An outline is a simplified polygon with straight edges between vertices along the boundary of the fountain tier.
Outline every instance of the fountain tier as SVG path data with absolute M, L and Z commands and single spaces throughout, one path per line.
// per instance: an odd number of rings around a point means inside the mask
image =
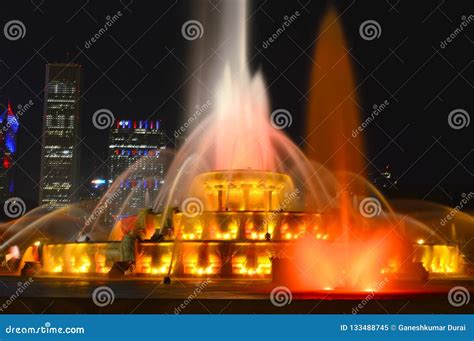
M 275 259 L 286 259 L 285 264 L 304 264 L 304 257 L 297 258 L 302 249 L 307 256 L 312 254 L 327 265 L 349 252 L 349 258 L 362 259 L 367 263 L 376 259 L 372 273 L 385 274 L 399 272 L 401 255 L 396 247 L 388 254 L 382 252 L 386 258 L 377 259 L 377 255 L 359 255 L 363 247 L 354 248 L 340 236 L 334 227 L 339 220 L 334 215 L 292 211 L 293 203 L 299 200 L 299 192 L 288 175 L 274 172 L 247 170 L 205 172 L 195 177 L 189 192 L 192 196 L 184 200 L 179 210 L 174 209 L 170 216 L 171 223 L 163 229 L 165 236 L 161 242 L 144 241 L 137 244 L 135 251 L 134 276 L 162 277 L 170 273 L 173 277 L 188 278 L 201 277 L 271 279 L 275 271 Z M 49 243 L 45 241 L 31 245 L 22 261 L 40 264 L 42 275 L 74 275 L 94 276 L 107 274 L 114 263 L 122 261 L 121 242 Z M 415 245 L 406 245 L 413 250 L 413 262 L 422 264 L 431 273 L 455 273 L 460 271 L 459 249 L 455 246 L 441 245 Z M 122 235 L 135 233 L 145 228 L 135 216 L 117 222 L 117 229 Z M 143 220 L 148 230 L 159 231 L 162 226 L 162 215 L 148 212 Z M 381 240 L 368 238 L 366 248 L 383 241 L 385 237 Z M 385 222 L 381 222 L 385 229 L 389 230 Z M 361 226 L 352 226 L 355 232 Z M 379 244 L 380 249 L 385 249 L 384 244 Z M 375 228 L 371 235 L 377 233 Z

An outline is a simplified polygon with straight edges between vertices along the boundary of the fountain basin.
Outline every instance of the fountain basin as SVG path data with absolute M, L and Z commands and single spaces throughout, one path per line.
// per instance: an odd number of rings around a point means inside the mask
M 190 196 L 183 203 L 193 200 L 193 210 L 183 205 L 173 209 L 166 218 L 170 226 L 163 227 L 164 214 L 156 214 L 146 209 L 140 216 L 124 218 L 117 223 L 110 241 L 100 242 L 85 242 L 51 243 L 47 241 L 37 241 L 26 250 L 19 268 L 33 264 L 41 264 L 39 275 L 52 276 L 103 276 L 109 273 L 115 264 L 133 264 L 131 275 L 141 277 L 218 278 L 264 280 L 301 277 L 298 281 L 320 288 L 349 284 L 355 288 L 366 284 L 368 278 L 375 281 L 383 276 L 412 276 L 413 272 L 439 274 L 458 274 L 462 272 L 462 258 L 457 245 L 426 244 L 423 239 L 412 243 L 403 233 L 403 229 L 395 232 L 389 220 L 381 218 L 361 219 L 355 217 L 347 221 L 351 226 L 342 226 L 340 216 L 334 214 L 294 211 L 299 199 L 291 178 L 286 174 L 264 171 L 242 170 L 203 173 L 195 177 L 190 188 Z M 143 235 L 145 230 L 146 239 L 135 243 L 128 259 L 122 254 L 124 245 L 120 241 L 125 236 Z M 165 233 L 161 239 L 151 239 L 155 232 Z
M 292 254 L 292 248 L 296 246 L 294 241 L 232 241 L 209 240 L 205 241 L 183 241 L 176 243 L 169 241 L 158 243 L 146 242 L 137 244 L 137 258 L 134 275 L 139 276 L 154 277 L 161 278 L 167 274 L 171 264 L 173 251 L 177 256 L 171 268 L 171 275 L 182 278 L 199 278 L 203 276 L 221 278 L 239 278 L 272 280 L 273 270 L 273 260 L 288 259 L 289 265 L 294 261 L 287 257 Z M 38 246 L 30 246 L 25 253 L 20 268 L 29 262 L 39 262 L 42 266 L 41 271 L 36 275 L 53 276 L 67 276 L 71 275 L 88 277 L 105 276 L 110 270 L 115 262 L 121 262 L 120 242 L 90 242 L 86 243 L 74 243 L 46 244 L 41 246 L 41 255 L 38 259 L 38 252 L 34 250 Z M 421 263 L 426 270 L 432 275 L 452 275 L 461 274 L 462 267 L 461 256 L 457 246 L 449 245 L 414 245 L 413 263 Z M 379 269 L 380 274 L 391 275 L 396 274 L 399 269 L 399 264 L 395 261 L 389 263 L 388 267 Z M 342 244 L 321 240 L 320 243 L 332 244 L 335 249 L 344 249 Z

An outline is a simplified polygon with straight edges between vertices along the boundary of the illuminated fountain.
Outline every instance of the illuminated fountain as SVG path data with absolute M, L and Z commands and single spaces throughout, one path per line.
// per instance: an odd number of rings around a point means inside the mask
M 339 227 L 339 217 L 333 213 L 295 211 L 304 196 L 294 185 L 291 177 L 283 173 L 249 170 L 234 170 L 202 173 L 195 177 L 191 184 L 187 197 L 180 206 L 181 211 L 173 210 L 171 227 L 163 227 L 163 214 L 144 211 L 143 218 L 148 239 L 161 230 L 166 236 L 162 242 L 145 241 L 138 244 L 132 277 L 162 278 L 170 275 L 181 280 L 204 277 L 262 280 L 283 282 L 296 288 L 317 290 L 340 287 L 361 290 L 368 287 L 383 276 L 405 275 L 404 262 L 410 266 L 420 261 L 430 273 L 459 274 L 461 269 L 459 248 L 455 245 L 448 245 L 440 236 L 428 243 L 431 233 L 421 234 L 427 240 L 415 239 L 421 230 L 415 230 L 413 236 L 404 233 L 405 226 L 398 226 L 390 217 L 370 218 L 352 218 L 352 237 L 347 235 L 347 229 Z M 107 275 L 115 262 L 121 262 L 121 241 L 53 243 L 40 240 L 27 248 L 23 255 L 21 269 L 27 263 L 40 265 L 36 271 L 45 276 L 71 276 L 102 277 Z M 136 216 L 118 222 L 113 232 L 116 236 L 128 233 L 139 226 Z M 418 272 L 409 270 L 409 279 L 423 279 Z
M 172 274 L 179 277 L 187 277 L 216 275 L 218 277 L 271 278 L 272 259 L 280 244 L 284 245 L 309 232 L 319 239 L 324 240 L 328 239 L 328 235 L 321 225 L 320 214 L 290 211 L 295 202 L 299 200 L 299 190 L 295 189 L 292 179 L 286 174 L 273 172 L 246 170 L 234 170 L 203 173 L 194 178 L 188 197 L 182 204 L 183 211 L 173 213 L 172 222 L 173 229 L 166 234 L 165 240 L 159 243 L 147 242 L 140 243 L 137 253 L 142 255 L 137 257 L 135 275 L 162 275 L 168 273 L 173 259 Z M 109 242 L 105 243 L 67 243 L 49 244 L 42 246 L 43 273 L 48 274 L 59 273 L 66 274 L 83 273 L 98 275 L 107 273 L 114 262 L 120 261 L 120 242 Z M 148 230 L 148 237 L 161 226 L 162 214 L 150 214 L 145 218 L 154 231 Z M 125 232 L 136 227 L 136 217 L 119 221 L 116 228 Z M 34 261 L 34 249 L 28 253 L 30 261 Z
M 21 260 L 10 272 L 34 273 L 39 276 L 106 277 L 123 259 L 123 237 L 144 235 L 134 251 L 134 261 L 128 263 L 124 276 L 135 278 L 175 278 L 192 280 L 204 276 L 215 279 L 244 279 L 287 284 L 296 290 L 323 290 L 337 288 L 363 291 L 384 276 L 405 279 L 425 280 L 427 275 L 459 275 L 464 273 L 464 263 L 457 242 L 435 231 L 421 221 L 395 212 L 379 192 L 364 179 L 365 163 L 360 155 L 363 145 L 360 137 L 347 143 L 351 131 L 360 121 L 354 100 L 348 103 L 343 99 L 355 92 L 347 53 L 340 59 L 338 48 L 345 45 L 340 25 L 332 9 L 323 21 L 321 32 L 328 32 L 318 42 L 315 59 L 326 73 L 314 75 L 309 112 L 307 138 L 315 152 L 303 153 L 270 119 L 270 111 L 263 76 L 259 73 L 253 76 L 249 72 L 246 59 L 245 1 L 226 2 L 224 17 L 232 42 L 222 55 L 227 64 L 217 68 L 218 76 L 213 81 L 212 111 L 197 124 L 187 136 L 187 141 L 175 156 L 168 170 L 164 186 L 153 204 L 136 215 L 118 220 L 110 232 L 98 223 L 70 225 L 60 238 L 54 233 L 29 234 L 53 223 L 59 212 L 48 213 L 30 224 L 28 214 L 8 229 L 10 235 L 1 247 L 4 252 L 13 245 L 21 244 Z M 99 217 L 105 202 L 118 189 L 114 183 L 93 211 L 86 215 L 81 210 L 68 208 L 66 212 L 82 221 L 89 216 Z M 90 237 L 92 241 L 74 241 L 79 233 Z M 328 96 L 327 89 L 341 89 L 339 94 Z M 323 132 L 314 133 L 319 125 L 325 125 Z M 125 174 L 137 171 L 133 164 Z M 332 66 L 335 60 L 339 60 L 340 68 Z M 207 98 L 199 98 L 200 103 L 208 102 Z

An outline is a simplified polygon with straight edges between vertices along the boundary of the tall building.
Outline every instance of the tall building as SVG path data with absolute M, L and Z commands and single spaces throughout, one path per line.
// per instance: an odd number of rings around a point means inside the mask
M 144 121 L 117 120 L 115 126 L 111 129 L 109 140 L 109 184 L 118 180 L 118 190 L 110 195 L 113 200 L 106 218 L 111 223 L 118 215 L 125 216 L 137 213 L 139 209 L 151 207 L 160 187 L 164 184 L 165 166 L 164 158 L 160 156 L 166 148 L 164 132 L 160 128 L 159 121 L 143 120 Z M 131 169 L 126 175 L 119 178 L 127 169 Z M 127 204 L 120 210 L 126 200 Z
M 81 70 L 81 66 L 76 64 L 53 63 L 46 65 L 46 74 L 44 108 L 43 125 L 43 130 L 39 200 L 39 205 L 46 205 L 53 209 L 65 206 L 74 200 L 77 185 L 78 161 L 79 109 Z
M 14 161 L 14 157 L 16 153 L 16 138 L 19 127 L 19 123 L 17 118 L 12 109 L 9 101 L 7 107 L 0 115 L 0 202 L 5 202 L 8 198 L 13 196 L 14 190 L 14 176 L 13 171 Z

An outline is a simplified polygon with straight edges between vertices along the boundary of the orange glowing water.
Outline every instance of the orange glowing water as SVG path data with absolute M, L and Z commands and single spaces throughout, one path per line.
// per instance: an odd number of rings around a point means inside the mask
M 364 143 L 360 134 L 354 139 L 351 135 L 351 131 L 359 126 L 360 120 L 355 84 L 350 56 L 339 17 L 334 9 L 330 8 L 323 19 L 318 36 L 314 56 L 315 63 L 312 70 L 309 95 L 310 94 L 306 131 L 308 146 L 305 152 L 309 158 L 321 162 L 327 168 L 332 171 L 344 170 L 363 175 L 366 163 L 363 156 L 364 150 Z
M 335 242 L 329 243 L 318 240 L 309 235 L 304 238 L 300 238 L 289 251 L 290 258 L 294 263 L 290 263 L 290 267 L 285 270 L 284 276 L 288 279 L 287 284 L 296 291 L 304 291 L 338 289 L 362 291 L 371 288 L 377 287 L 381 290 L 379 283 L 386 282 L 388 276 L 381 271 L 391 264 L 397 265 L 401 263 L 407 255 L 399 252 L 402 242 L 395 234 L 384 231 L 364 236 L 364 239 L 352 239 L 348 242 Z
M 306 156 L 322 164 L 334 174 L 337 180 L 337 214 L 329 219 L 337 238 L 331 243 L 322 243 L 309 236 L 298 241 L 290 256 L 294 263 L 287 271 L 294 274 L 286 276 L 293 279 L 291 285 L 297 290 L 314 290 L 326 288 L 343 287 L 353 290 L 362 290 L 373 285 L 380 277 L 381 271 L 390 263 L 401 263 L 397 258 L 403 257 L 401 243 L 392 233 L 386 231 L 375 233 L 373 229 L 377 229 L 377 223 L 371 222 L 369 230 L 362 227 L 366 224 L 354 209 L 353 194 L 361 195 L 365 193 L 364 188 L 356 188 L 360 183 L 355 180 L 364 174 L 366 163 L 364 159 L 364 145 L 361 135 L 352 138 L 351 133 L 360 123 L 360 115 L 357 102 L 356 90 L 350 57 L 340 20 L 335 10 L 331 7 L 322 20 L 314 55 L 314 63 L 310 85 L 310 94 L 306 130 L 307 143 Z

